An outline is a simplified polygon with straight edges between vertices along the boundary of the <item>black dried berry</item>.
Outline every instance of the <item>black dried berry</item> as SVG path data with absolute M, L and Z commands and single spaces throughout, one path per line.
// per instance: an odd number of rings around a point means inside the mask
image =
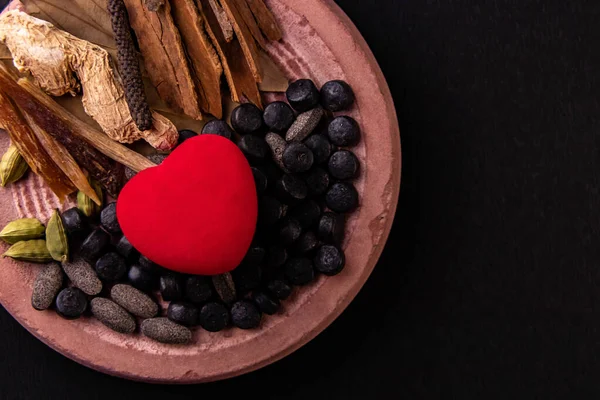
M 360 139 L 360 128 L 357 122 L 353 118 L 346 116 L 340 116 L 333 119 L 330 123 L 327 131 L 329 140 L 334 144 L 338 146 L 347 147 L 356 145 Z
M 314 158 L 312 151 L 308 147 L 301 143 L 293 142 L 287 145 L 283 153 L 282 160 L 284 165 L 289 172 L 296 173 L 300 173 L 308 171 L 313 166 Z
M 236 287 L 238 293 L 242 294 L 257 288 L 260 285 L 262 276 L 262 267 L 259 265 L 244 265 L 244 264 L 237 267 L 231 274 Z
M 289 246 L 298 240 L 302 233 L 302 227 L 298 221 L 294 219 L 286 218 L 281 224 L 279 230 L 279 237 L 280 241 L 283 246 Z
M 100 257 L 97 261 L 95 265 L 95 269 L 98 276 L 100 278 L 107 281 L 117 281 L 123 278 L 127 272 L 127 266 L 124 258 L 118 254 L 113 252 L 109 252 Z
M 220 120 L 212 120 L 205 124 L 202 130 L 202 134 L 213 134 L 221 136 L 231 140 L 234 136 L 234 132 L 227 123 L 226 121 Z
M 312 152 L 314 157 L 314 164 L 318 165 L 327 162 L 331 154 L 332 148 L 331 144 L 327 138 L 323 135 L 319 134 L 314 134 L 305 140 L 304 143 Z
M 186 326 L 194 326 L 198 324 L 199 312 L 198 308 L 190 303 L 180 302 L 171 302 L 168 307 L 167 311 L 167 315 L 168 319 L 176 323 Z
M 340 182 L 333 184 L 326 194 L 326 201 L 327 205 L 332 211 L 340 213 L 346 213 L 354 211 L 358 206 L 359 203 L 358 198 L 358 193 L 355 188 L 351 183 L 343 182 Z
M 191 130 L 185 129 L 179 131 L 179 135 L 178 142 L 179 145 L 186 141 L 187 140 L 197 136 L 197 133 Z
M 353 153 L 347 150 L 341 150 L 334 153 L 329 160 L 328 165 L 328 169 L 332 177 L 341 180 L 349 180 L 357 177 L 359 169 L 359 160 Z
M 241 329 L 251 329 L 256 328 L 260 325 L 261 317 L 261 313 L 257 306 L 254 303 L 247 300 L 242 300 L 233 304 L 231 308 L 231 319 L 233 324 L 237 327 Z
M 201 309 L 199 315 L 199 323 L 201 327 L 210 332 L 217 332 L 222 330 L 227 327 L 230 317 L 229 312 L 223 304 L 212 302 L 204 305 Z
M 258 136 L 252 135 L 244 135 L 240 140 L 237 145 L 246 157 L 249 162 L 254 165 L 259 165 L 264 163 L 266 158 L 269 153 L 269 149 L 264 139 Z
M 271 268 L 278 268 L 284 265 L 287 260 L 288 256 L 287 250 L 283 247 L 279 246 L 270 246 L 267 252 L 267 257 L 266 261 L 267 265 Z
M 264 122 L 269 129 L 275 132 L 279 133 L 287 131 L 295 120 L 295 116 L 291 107 L 285 102 L 278 101 L 270 104 L 265 108 L 263 115 Z
M 88 302 L 86 296 L 80 289 L 74 287 L 70 287 L 62 290 L 57 296 L 55 304 L 57 313 L 62 317 L 66 319 L 75 319 L 80 317 L 84 313 L 87 308 Z
M 346 110 L 350 108 L 355 101 L 355 97 L 352 89 L 346 82 L 339 80 L 334 80 L 326 83 L 322 86 L 320 94 L 321 98 L 321 103 L 325 109 L 335 112 Z
M 336 214 L 332 212 L 325 212 L 319 220 L 317 233 L 319 239 L 325 242 L 340 245 L 343 240 L 345 229 L 345 219 L 343 215 Z
M 158 285 L 158 279 L 156 275 L 150 270 L 145 268 L 138 265 L 134 265 L 129 268 L 128 274 L 128 280 L 132 286 L 142 291 L 150 292 L 156 289 Z
M 64 211 L 61 215 L 62 221 L 65 229 L 70 236 L 79 234 L 85 232 L 89 225 L 85 222 L 84 217 L 80 210 L 75 207 Z
M 266 254 L 266 250 L 263 246 L 253 244 L 249 249 L 246 254 L 241 264 L 248 265 L 258 265 L 262 264 L 265 258 Z
M 277 299 L 281 300 L 285 300 L 290 296 L 292 292 L 292 288 L 282 279 L 273 279 L 267 284 L 267 288 L 271 294 L 273 294 Z
M 110 243 L 110 236 L 100 228 L 98 228 L 89 234 L 82 244 L 79 251 L 79 255 L 85 260 L 92 264 L 94 263 L 97 258 L 101 255 Z
M 306 183 L 302 180 L 295 176 L 290 174 L 285 174 L 276 182 L 275 189 L 279 199 L 288 204 L 293 204 L 305 199 L 308 193 L 308 189 Z
M 294 250 L 296 254 L 303 255 L 309 255 L 319 246 L 319 242 L 314 232 L 310 231 L 303 233 L 294 245 Z
M 343 269 L 345 265 L 345 257 L 343 251 L 336 247 L 331 245 L 323 245 L 318 250 L 314 259 L 314 265 L 316 270 L 326 275 L 331 276 L 339 274 Z
M 117 218 L 116 207 L 116 201 L 107 205 L 101 212 L 100 216 L 100 220 L 102 225 L 106 231 L 112 234 L 117 234 L 121 232 L 121 229 Z
M 308 258 L 293 258 L 288 260 L 284 267 L 285 275 L 286 279 L 293 285 L 305 285 L 313 281 L 315 276 L 312 263 Z
M 256 304 L 260 310 L 262 312 L 268 315 L 273 315 L 279 310 L 280 304 L 278 300 L 263 292 L 253 292 L 252 299 Z
M 320 98 L 319 92 L 312 80 L 306 79 L 301 79 L 290 84 L 286 92 L 287 100 L 294 109 L 300 112 L 305 112 L 317 106 Z
M 283 216 L 284 211 L 283 206 L 280 201 L 270 196 L 264 196 L 259 200 L 258 221 L 259 224 L 265 226 L 270 226 L 278 222 Z
M 231 115 L 231 123 L 234 130 L 240 134 L 244 135 L 261 133 L 264 129 L 263 122 L 263 112 L 257 107 L 249 102 L 241 105 L 234 109 Z
M 307 185 L 308 193 L 312 196 L 318 196 L 322 195 L 326 192 L 329 187 L 330 183 L 330 177 L 327 171 L 319 167 L 315 167 L 309 172 L 305 176 L 305 180 Z
M 313 200 L 306 200 L 293 208 L 288 215 L 292 218 L 296 219 L 300 223 L 303 228 L 309 228 L 317 223 L 321 215 L 321 208 L 317 202 Z
M 254 179 L 257 193 L 258 195 L 262 195 L 266 191 L 268 184 L 268 180 L 266 175 L 261 169 L 254 167 L 251 168 L 253 175 Z
M 138 252 L 124 235 L 119 240 L 116 246 L 117 253 L 118 253 L 128 261 L 132 260 L 138 256 Z
M 202 303 L 208 300 L 213 296 L 213 292 L 209 278 L 198 276 L 189 276 L 185 282 L 184 293 L 185 299 L 193 303 Z
M 168 274 L 160 277 L 159 282 L 159 288 L 161 296 L 164 301 L 177 301 L 183 299 L 183 286 L 181 277 L 177 275 L 173 274 Z

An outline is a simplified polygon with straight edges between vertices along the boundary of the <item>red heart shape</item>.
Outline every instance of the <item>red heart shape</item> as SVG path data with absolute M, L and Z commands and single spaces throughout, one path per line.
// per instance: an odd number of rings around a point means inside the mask
M 204 134 L 187 140 L 169 155 L 161 165 L 140 172 L 129 181 L 122 190 L 117 201 L 117 215 L 122 231 L 134 247 L 151 260 L 164 267 L 178 272 L 202 275 L 214 275 L 228 272 L 237 267 L 247 252 L 255 233 L 257 218 L 257 196 L 252 172 L 246 159 L 234 143 L 220 136 Z

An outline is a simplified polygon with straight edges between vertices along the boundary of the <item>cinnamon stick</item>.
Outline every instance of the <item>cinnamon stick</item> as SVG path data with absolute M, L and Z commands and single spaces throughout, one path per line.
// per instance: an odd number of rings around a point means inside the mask
M 260 28 L 267 38 L 272 41 L 277 41 L 282 39 L 282 33 L 280 28 L 272 13 L 266 5 L 263 0 L 245 0 L 252 12 Z
M 234 37 L 234 33 L 232 24 L 227 15 L 225 11 L 217 2 L 217 0 L 208 0 L 208 5 L 212 10 L 216 17 L 226 42 L 231 42 Z M 198 0 L 199 9 L 202 9 Z
M 252 35 L 256 42 L 261 48 L 266 49 L 266 41 L 256 20 L 248 4 L 245 0 L 234 0 L 237 9 L 243 21 Z

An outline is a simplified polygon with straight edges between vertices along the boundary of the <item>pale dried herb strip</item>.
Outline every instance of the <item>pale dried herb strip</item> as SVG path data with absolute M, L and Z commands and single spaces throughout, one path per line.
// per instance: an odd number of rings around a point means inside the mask
M 20 241 L 38 239 L 43 237 L 46 229 L 42 223 L 37 218 L 22 218 L 8 223 L 0 232 L 0 238 L 9 244 L 13 244 Z
M 11 183 L 13 183 L 21 179 L 29 169 L 28 164 L 18 151 L 17 147 L 11 144 L 3 156 L 0 162 L 0 185 L 3 187 Z

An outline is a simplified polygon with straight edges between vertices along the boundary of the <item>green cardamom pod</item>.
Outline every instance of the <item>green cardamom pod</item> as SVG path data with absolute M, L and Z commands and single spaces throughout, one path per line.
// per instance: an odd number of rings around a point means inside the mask
M 53 259 L 48 250 L 46 245 L 46 241 L 42 239 L 38 239 L 36 240 L 20 241 L 11 246 L 3 255 L 3 257 L 10 257 L 16 260 L 37 263 L 47 263 L 52 261 Z
M 92 217 L 98 214 L 101 210 L 101 206 L 99 206 L 88 196 L 84 192 L 79 191 L 77 195 L 77 207 L 84 215 L 88 217 Z M 101 204 L 103 203 L 103 194 L 101 185 L 95 180 L 91 179 L 90 181 L 90 185 L 94 190 L 100 200 Z
M 46 242 L 47 248 L 53 259 L 60 262 L 64 262 L 68 261 L 69 249 L 67 236 L 59 211 L 55 210 L 47 225 L 46 234 Z
M 8 184 L 16 182 L 23 177 L 29 168 L 28 164 L 19 152 L 15 145 L 10 145 L 0 162 L 0 185 L 3 187 Z
M 34 218 L 23 218 L 11 222 L 4 227 L 0 233 L 0 238 L 9 244 L 13 244 L 20 241 L 43 238 L 45 231 L 45 227 L 40 221 Z

